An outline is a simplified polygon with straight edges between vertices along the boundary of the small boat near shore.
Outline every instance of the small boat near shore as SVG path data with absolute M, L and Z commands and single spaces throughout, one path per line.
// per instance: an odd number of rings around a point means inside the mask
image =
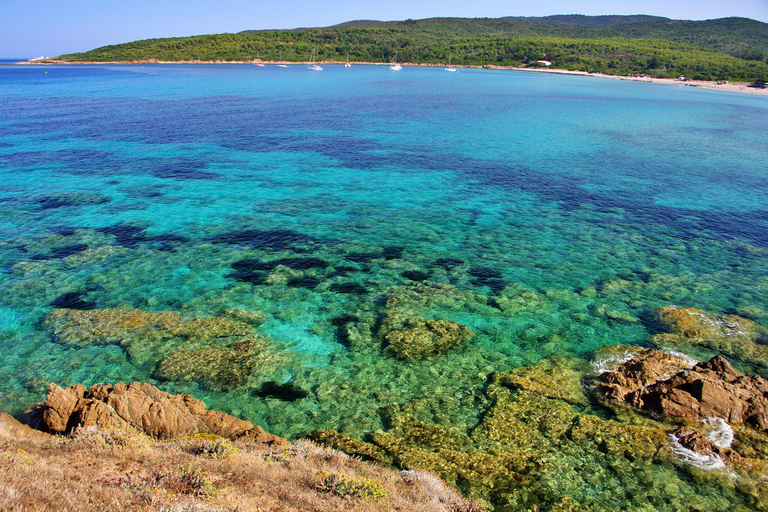
M 282 53 L 280 50 L 279 58 L 278 62 L 277 67 L 283 68 L 287 68 L 288 66 L 282 62 Z
M 308 65 L 308 69 L 311 70 L 315 71 L 319 71 L 323 70 L 323 68 L 315 63 L 315 47 L 313 47 L 312 53 L 310 59 L 310 61 Z
M 457 72 L 457 70 L 456 68 L 451 66 L 451 60 L 452 54 L 449 54 L 449 61 L 447 66 L 445 69 L 445 71 L 452 72 Z
M 390 70 L 394 71 L 398 71 L 402 69 L 401 65 L 397 63 L 397 54 L 396 52 L 393 58 L 392 63 L 390 66 Z

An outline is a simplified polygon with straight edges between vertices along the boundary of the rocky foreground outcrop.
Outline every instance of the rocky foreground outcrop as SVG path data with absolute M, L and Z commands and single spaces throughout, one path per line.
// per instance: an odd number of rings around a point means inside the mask
M 669 417 L 693 420 L 702 420 L 706 418 L 721 418 L 730 424 L 744 424 L 768 433 L 768 381 L 756 375 L 741 375 L 722 357 L 716 356 L 707 362 L 697 363 L 693 368 L 676 371 L 670 376 L 670 369 L 678 368 L 684 362 L 680 358 L 652 349 L 640 352 L 638 356 L 615 367 L 615 371 L 601 373 L 596 388 L 607 398 L 624 402 L 636 408 Z
M 205 433 L 218 435 L 230 439 L 248 439 L 272 445 L 289 444 L 286 440 L 268 433 L 258 426 L 222 412 L 207 410 L 205 403 L 188 395 L 172 395 L 146 383 L 134 382 L 128 385 L 121 383 L 110 385 L 94 384 L 89 390 L 81 384 L 62 388 L 54 383 L 50 384 L 45 404 L 33 413 L 30 423 L 33 427 L 52 433 L 70 433 L 74 428 L 97 426 L 102 429 L 121 428 L 134 428 L 147 434 L 161 439 Z

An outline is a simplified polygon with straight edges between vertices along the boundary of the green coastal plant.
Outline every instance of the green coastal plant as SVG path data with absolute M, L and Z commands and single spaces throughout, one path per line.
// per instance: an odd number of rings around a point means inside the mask
M 129 427 L 123 428 L 106 428 L 102 429 L 96 426 L 83 427 L 77 426 L 69 435 L 56 438 L 55 442 L 62 446 L 74 448 L 77 447 L 83 447 L 93 449 L 120 449 L 135 450 L 148 445 L 149 441 L 147 436 Z
M 768 25 L 752 20 L 733 18 L 695 22 L 690 21 L 671 23 L 665 19 L 606 26 L 540 23 L 535 20 L 434 18 L 404 22 L 371 23 L 364 26 L 345 24 L 341 26 L 307 29 L 258 31 L 146 40 L 102 47 L 88 52 L 61 56 L 63 60 L 94 61 L 166 60 L 171 61 L 252 61 L 258 56 L 263 60 L 306 61 L 313 47 L 317 47 L 318 60 L 365 62 L 390 62 L 396 51 L 399 62 L 445 65 L 452 54 L 452 64 L 463 66 L 537 66 L 537 61 L 548 60 L 554 68 L 595 72 L 617 75 L 646 74 L 657 77 L 677 78 L 680 74 L 695 79 L 718 79 L 745 80 L 768 79 L 768 66 L 765 49 L 768 42 Z
M 209 498 L 220 491 L 213 485 L 212 480 L 208 472 L 203 470 L 199 467 L 195 467 L 191 464 L 187 465 L 181 465 L 176 476 L 177 489 L 180 493 L 193 495 L 197 497 L 205 498 Z
M 186 450 L 193 455 L 203 455 L 215 458 L 227 458 L 237 453 L 237 449 L 230 440 L 215 436 L 214 439 L 195 439 L 187 442 Z
M 362 477 L 356 478 L 345 475 L 343 471 L 337 472 L 331 472 L 323 470 L 319 474 L 315 486 L 317 490 L 344 497 L 346 496 L 357 497 L 368 500 L 383 502 L 387 495 L 381 483 L 366 477 Z
M 286 461 L 291 460 L 296 457 L 296 451 L 292 449 L 276 449 L 270 451 L 264 455 L 264 460 L 268 462 L 282 462 Z

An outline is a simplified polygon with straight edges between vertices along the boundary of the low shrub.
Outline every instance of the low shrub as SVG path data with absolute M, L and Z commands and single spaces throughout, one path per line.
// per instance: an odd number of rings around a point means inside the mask
M 148 446 L 149 440 L 147 436 L 133 429 L 128 428 L 112 429 L 101 429 L 96 426 L 90 426 L 88 427 L 77 427 L 68 435 L 64 437 L 58 437 L 54 444 L 63 447 L 101 449 L 107 448 L 128 449 L 136 449 Z
M 181 465 L 175 479 L 171 479 L 169 487 L 173 488 L 178 492 L 185 494 L 190 494 L 199 497 L 210 497 L 214 495 L 218 492 L 217 488 L 213 486 L 211 478 L 208 472 L 203 470 L 199 467 L 193 467 L 191 464 L 187 466 Z
M 190 443 L 187 449 L 188 452 L 194 455 L 206 455 L 215 458 L 227 458 L 237 453 L 237 449 L 229 440 L 222 438 L 218 438 L 214 440 L 196 440 Z
M 337 472 L 321 471 L 318 476 L 315 488 L 322 492 L 327 492 L 341 497 L 350 496 L 380 502 L 386 500 L 386 493 L 381 483 L 366 477 L 355 478 L 346 475 L 342 472 Z

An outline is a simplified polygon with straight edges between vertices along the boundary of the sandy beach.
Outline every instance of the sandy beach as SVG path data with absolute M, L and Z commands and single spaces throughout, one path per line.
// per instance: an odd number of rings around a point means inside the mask
M 459 69 L 489 69 L 528 72 L 563 74 L 616 79 L 622 80 L 701 88 L 731 92 L 768 96 L 768 88 L 764 89 L 749 86 L 751 82 L 738 82 L 720 83 L 712 81 L 695 80 L 685 79 L 656 78 L 647 76 L 631 76 L 615 75 L 558 69 L 517 67 L 486 65 L 484 66 L 453 66 Z M 76 61 L 66 61 L 54 59 L 47 59 L 39 61 L 24 61 L 8 65 L 93 65 L 180 64 L 263 64 L 272 65 L 282 63 L 277 61 L 226 61 L 222 60 L 202 61 L 166 61 L 154 59 L 127 61 L 90 62 Z M 405 67 L 444 67 L 444 64 L 434 64 L 424 63 L 420 64 L 400 63 Z M 374 62 L 354 62 L 353 65 L 375 65 L 388 66 L 390 63 Z M 344 61 L 318 61 L 317 64 L 324 65 L 343 65 Z M 308 62 L 281 62 L 290 65 L 308 65 Z
M 694 80 L 686 79 L 685 81 L 677 79 L 663 78 L 655 78 L 647 76 L 633 76 L 613 75 L 598 73 L 591 73 L 580 71 L 574 71 L 559 69 L 533 68 L 494 67 L 486 66 L 486 68 L 501 69 L 514 71 L 537 72 L 563 74 L 608 78 L 631 81 L 635 81 L 670 85 L 705 88 L 715 90 L 768 96 L 768 89 L 763 89 L 749 86 L 752 82 L 736 82 L 720 83 L 712 81 Z

